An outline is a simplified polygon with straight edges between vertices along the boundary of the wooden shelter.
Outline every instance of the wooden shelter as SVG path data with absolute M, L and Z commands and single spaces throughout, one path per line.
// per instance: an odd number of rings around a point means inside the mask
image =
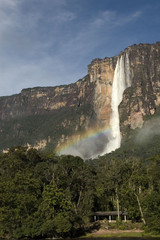
M 115 221 L 118 216 L 118 211 L 99 211 L 92 213 L 92 214 L 94 221 L 99 220 L 105 219 L 109 220 L 109 222 Z M 127 217 L 128 213 L 126 212 L 124 212 L 120 211 L 119 214 L 120 218 L 126 222 L 127 221 Z

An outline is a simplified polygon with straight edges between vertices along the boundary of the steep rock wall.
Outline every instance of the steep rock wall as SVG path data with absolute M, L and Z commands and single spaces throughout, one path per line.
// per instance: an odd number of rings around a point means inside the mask
M 97 121 L 103 126 L 109 126 L 110 121 L 111 109 L 111 95 L 113 79 L 115 66 L 117 59 L 117 57 L 113 58 L 105 58 L 104 60 L 98 59 L 93 60 L 89 66 L 88 67 L 88 73 L 90 77 L 90 82 L 95 82 L 94 109 L 97 115 Z
M 130 130 L 142 127 L 144 122 L 147 117 L 156 114 L 160 114 L 160 41 L 155 44 L 144 44 L 134 45 L 125 49 L 125 52 L 128 52 L 130 61 L 130 66 L 132 77 L 132 86 L 124 92 L 123 100 L 119 107 L 120 118 L 121 124 L 120 122 L 121 130 L 122 134 L 125 135 L 130 132 Z
M 74 133 L 86 129 L 92 125 L 96 118 L 93 107 L 94 87 L 94 83 L 90 83 L 89 75 L 73 84 L 55 87 L 38 87 L 29 89 L 25 89 L 19 94 L 0 98 L 0 150 L 15 145 L 24 145 L 39 146 L 36 148 L 46 147 L 54 149 L 59 141 L 66 138 L 66 139 Z M 46 144 L 39 144 L 43 142 Z

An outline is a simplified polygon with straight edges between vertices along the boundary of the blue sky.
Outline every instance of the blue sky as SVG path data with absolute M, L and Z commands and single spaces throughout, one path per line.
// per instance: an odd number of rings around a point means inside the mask
M 24 88 L 40 86 L 53 86 L 72 83 L 83 77 L 87 74 L 87 65 L 95 58 L 111 57 L 118 54 L 127 47 L 133 44 L 144 43 L 154 43 L 160 40 L 160 0 L 61 0 L 0 0 L 0 96 L 3 96 L 18 93 Z

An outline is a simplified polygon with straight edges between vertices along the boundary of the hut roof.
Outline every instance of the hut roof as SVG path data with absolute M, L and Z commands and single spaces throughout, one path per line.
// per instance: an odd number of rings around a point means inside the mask
M 98 211 L 91 214 L 94 216 L 118 216 L 118 211 Z M 122 215 L 126 215 L 129 213 L 120 211 L 119 214 Z

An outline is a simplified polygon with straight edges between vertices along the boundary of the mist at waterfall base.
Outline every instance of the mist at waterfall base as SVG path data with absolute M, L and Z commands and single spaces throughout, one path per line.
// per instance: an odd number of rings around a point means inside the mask
M 106 146 L 107 143 L 108 145 L 110 133 L 108 130 L 107 133 L 101 133 L 91 137 L 82 139 L 80 141 L 76 142 L 60 151 L 60 155 L 65 155 L 70 154 L 74 156 L 78 156 L 85 160 L 89 159 L 93 159 L 99 156 L 105 150 Z
M 155 136 L 160 136 L 160 117 L 156 117 L 152 119 L 151 119 L 146 122 L 145 123 L 142 128 L 140 128 L 137 132 L 136 136 L 135 137 L 135 143 L 139 145 L 139 144 L 143 144 L 151 142 Z
M 114 73 L 112 88 L 111 99 L 111 106 L 112 112 L 110 118 L 110 124 L 109 128 L 104 129 L 104 131 L 99 130 L 90 136 L 90 135 L 85 134 L 85 137 L 76 142 L 72 142 L 66 146 L 62 147 L 58 154 L 60 155 L 65 154 L 70 154 L 75 156 L 79 156 L 84 159 L 91 159 L 95 158 L 100 155 L 104 155 L 113 151 L 120 147 L 121 143 L 121 136 L 119 122 L 120 124 L 119 116 L 118 107 L 121 102 L 123 98 L 123 94 L 125 89 L 131 86 L 131 78 L 129 62 L 129 58 L 127 53 L 120 55 L 117 61 L 116 67 Z

